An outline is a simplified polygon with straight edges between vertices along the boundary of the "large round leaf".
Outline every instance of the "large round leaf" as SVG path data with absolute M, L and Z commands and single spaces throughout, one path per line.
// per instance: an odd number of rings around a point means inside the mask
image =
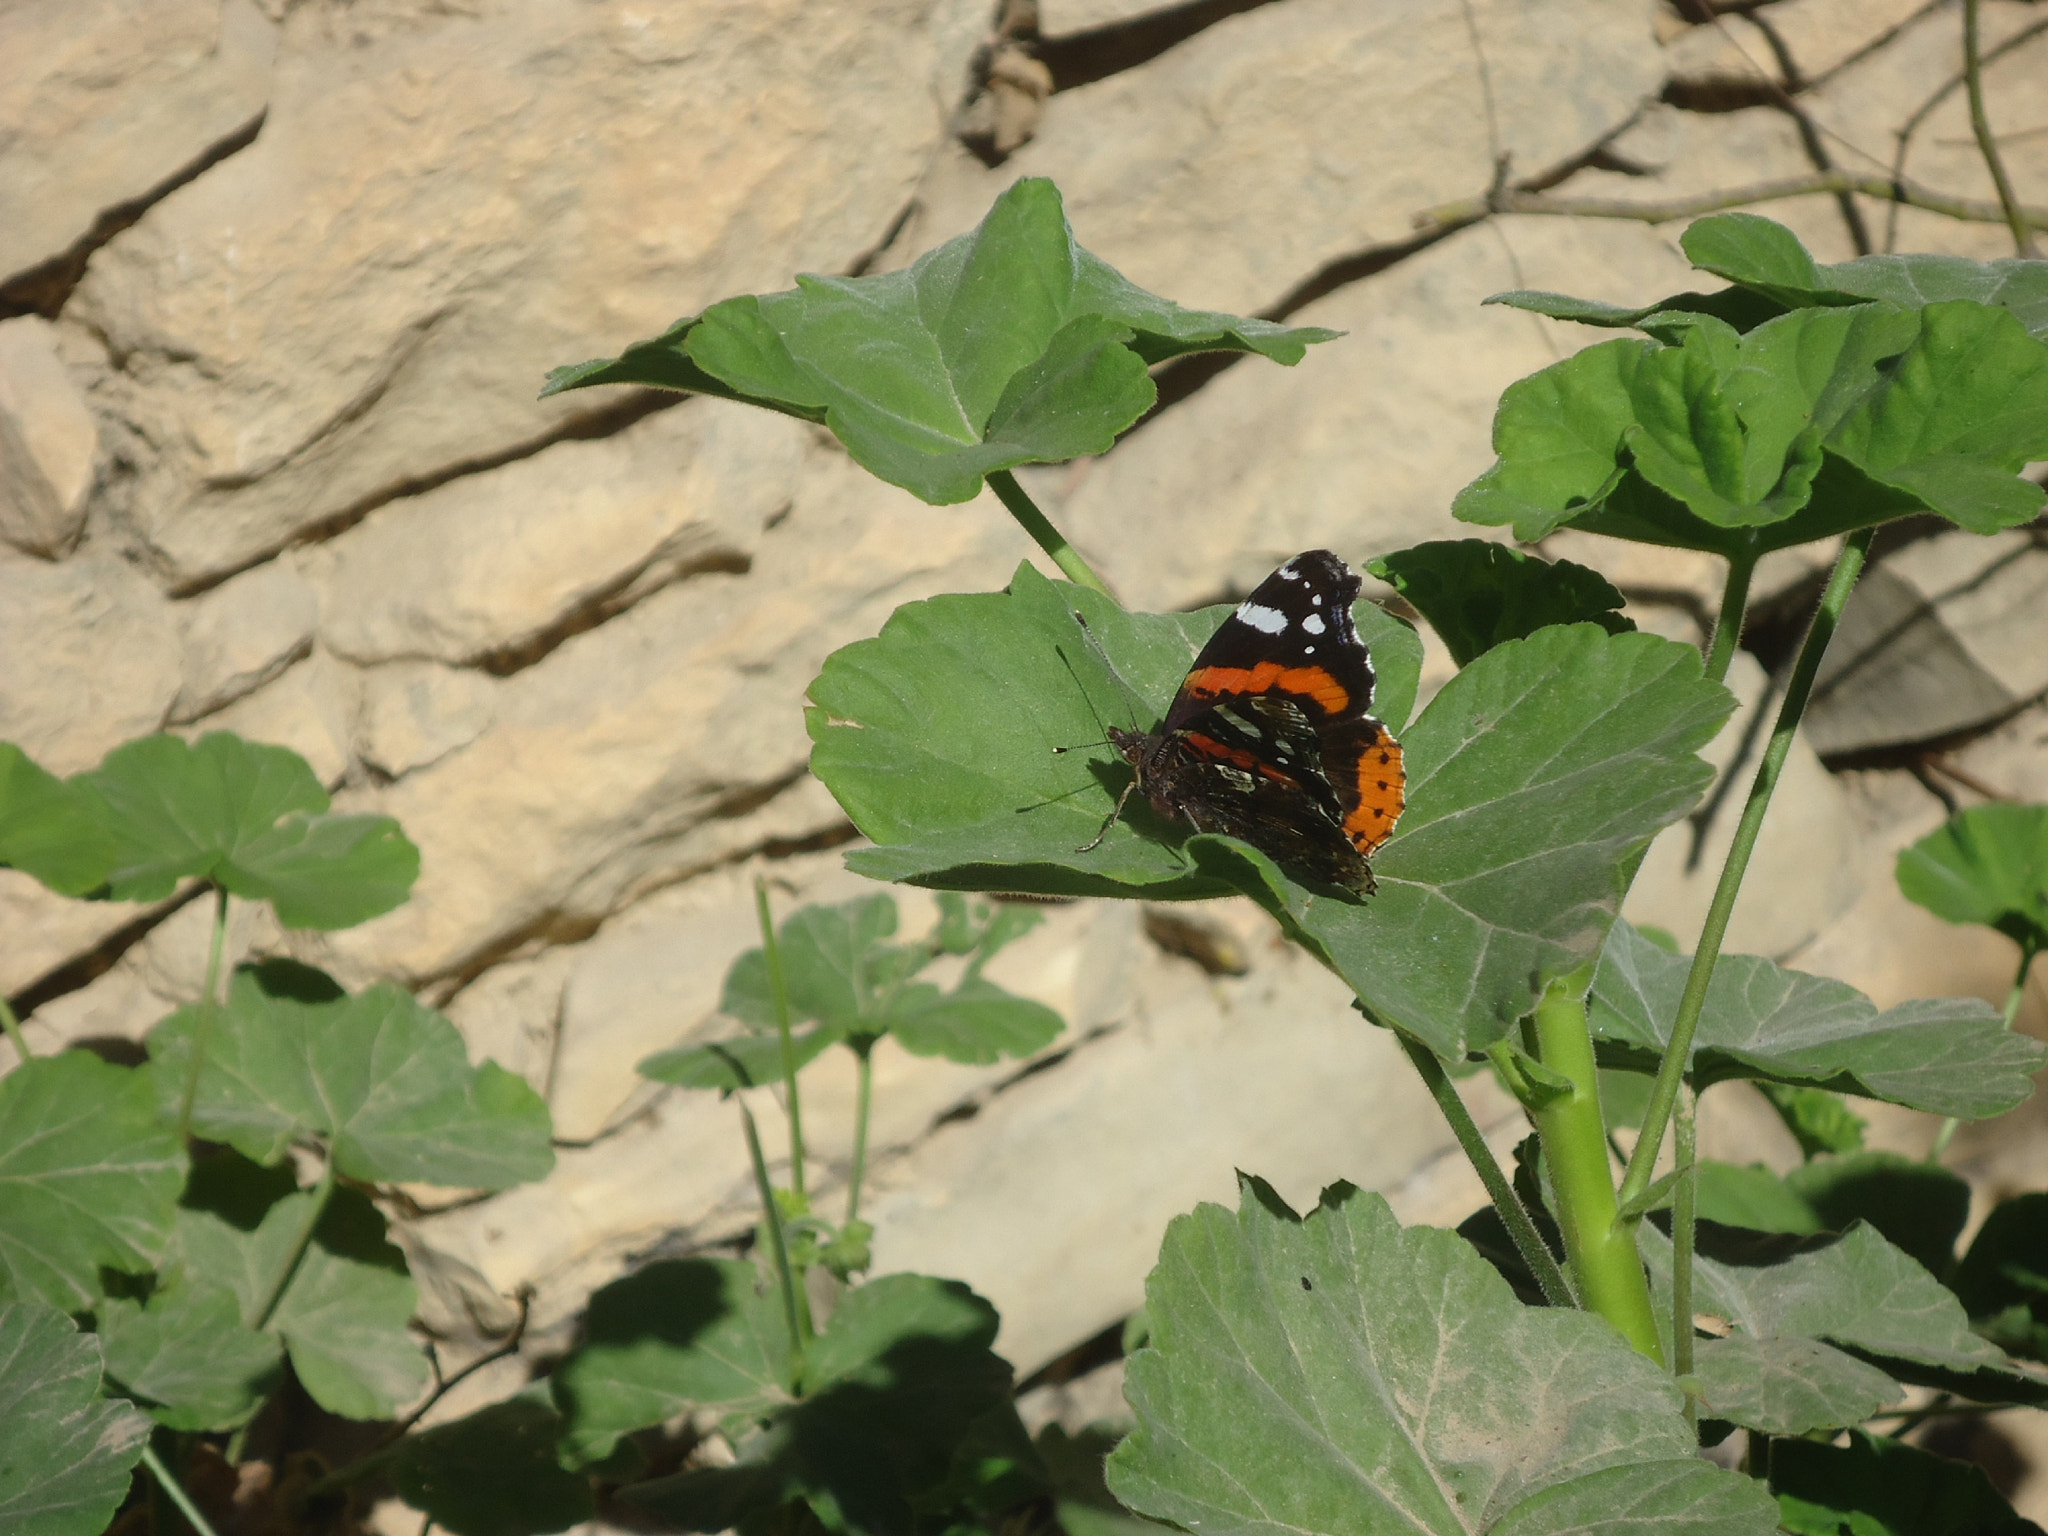
M 128 1405 L 102 1398 L 99 1342 L 77 1330 L 61 1312 L 36 1302 L 0 1301 L 0 1527 L 14 1536 L 98 1536 L 128 1492 L 131 1472 L 147 1443 L 151 1420 Z
M 1989 804 L 1967 809 L 1898 855 L 1897 878 L 1904 895 L 1952 923 L 1973 923 L 1993 927 L 2034 951 L 2048 946 L 2048 806 Z

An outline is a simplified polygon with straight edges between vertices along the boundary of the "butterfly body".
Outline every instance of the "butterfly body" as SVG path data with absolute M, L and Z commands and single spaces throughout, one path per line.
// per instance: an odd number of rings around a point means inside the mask
M 1360 579 L 1329 551 L 1313 550 L 1293 557 L 1258 586 L 1202 648 L 1159 728 L 1149 733 L 1110 728 L 1110 742 L 1133 768 L 1135 785 L 1159 814 L 1202 830 L 1238 837 L 1310 879 L 1367 895 L 1376 887 L 1368 858 L 1391 835 L 1405 800 L 1400 745 L 1370 711 L 1374 680 L 1369 655 L 1351 620 Z

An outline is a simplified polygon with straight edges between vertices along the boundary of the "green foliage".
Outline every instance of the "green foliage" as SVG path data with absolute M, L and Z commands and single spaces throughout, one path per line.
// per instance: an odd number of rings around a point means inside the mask
M 1367 563 L 1367 571 L 1388 583 L 1422 614 L 1446 645 L 1460 668 L 1503 641 L 1525 638 L 1546 625 L 1591 622 L 1616 635 L 1636 629 L 1633 622 L 1620 612 L 1625 598 L 1599 573 L 1568 561 L 1549 562 L 1502 544 L 1478 540 L 1428 542 Z
M 242 1304 L 227 1285 L 176 1271 L 143 1301 L 111 1297 L 97 1308 L 97 1322 L 109 1379 L 167 1428 L 189 1431 L 215 1431 L 235 1429 L 248 1420 L 281 1380 L 282 1342 L 275 1336 L 244 1326 Z
M 1778 1442 L 1771 1451 L 1770 1484 L 1780 1503 L 1782 1529 L 1794 1536 L 2031 1536 L 2040 1528 L 2016 1515 L 1978 1467 L 1947 1460 L 1895 1439 L 1852 1430 L 1846 1447 L 1799 1441 Z
M 594 1511 L 588 1480 L 563 1468 L 555 1456 L 559 1419 L 544 1386 L 536 1386 L 464 1417 L 401 1440 L 390 1470 L 392 1481 L 408 1504 L 428 1515 L 436 1527 L 457 1536 L 543 1536 L 589 1519 Z
M 0 1081 L 0 1299 L 37 1298 L 69 1311 L 90 1308 L 100 1293 L 99 1270 L 146 1273 L 162 1254 L 171 1235 L 174 1206 L 188 1166 L 182 1147 L 157 1117 L 154 1096 L 142 1074 L 105 1063 L 85 1051 L 25 1061 Z
M 1759 1082 L 1759 1088 L 1799 1144 L 1803 1157 L 1812 1158 L 1824 1153 L 1844 1153 L 1862 1150 L 1867 1122 L 1847 1106 L 1842 1096 L 1825 1090 L 1770 1082 Z
M 1937 1276 L 1945 1276 L 1954 1263 L 1954 1244 L 1968 1220 L 1969 1184 L 1944 1168 L 1884 1151 L 1819 1156 L 1782 1177 L 1759 1165 L 1741 1167 L 1709 1161 L 1700 1164 L 1699 1214 L 1702 1219 L 1758 1231 L 1797 1234 L 1845 1231 L 1860 1219 Z
M 1304 1220 L 1258 1180 L 1245 1179 L 1237 1213 L 1208 1204 L 1172 1223 L 1146 1294 L 1153 1344 L 1130 1360 L 1127 1393 L 1139 1426 L 1109 1460 L 1109 1488 L 1135 1512 L 1206 1532 L 1296 1531 L 1587 1532 L 1641 1528 L 1765 1536 L 1776 1515 L 1754 1484 L 1697 1460 L 1676 1387 L 1603 1322 L 1579 1313 L 1523 1307 L 1485 1262 L 1449 1232 L 1400 1227 L 1380 1197 L 1335 1185 Z
M 2008 1198 L 1992 1210 L 1954 1274 L 1953 1287 L 1978 1330 L 2009 1352 L 2037 1360 L 2048 1360 L 2048 1193 L 2036 1192 Z
M 1719 295 L 1684 294 L 1636 311 L 1528 292 L 1496 300 L 1595 325 L 1642 327 L 1655 339 L 1608 341 L 1510 386 L 1495 422 L 1496 465 L 1458 496 L 1456 514 L 1468 522 L 1513 525 L 1519 539 L 1536 539 L 1564 524 L 1633 539 L 1745 557 L 1925 510 L 1984 534 L 2027 521 L 2040 510 L 2043 492 L 2016 471 L 2048 452 L 2048 347 L 2037 337 L 2048 316 L 2048 280 L 2035 265 L 1948 263 L 1933 267 L 1877 258 L 1822 270 L 1784 228 L 1750 215 L 1729 215 L 1692 225 L 1684 243 L 1696 266 L 1736 278 L 1742 288 Z
M 2048 806 L 1988 804 L 1967 809 L 1899 854 L 1896 878 L 1904 895 L 1952 923 L 1974 923 L 1995 928 L 2033 952 L 2048 945 Z
M 241 969 L 208 1038 L 193 1105 L 193 1126 L 202 1136 L 228 1143 L 258 1162 L 275 1163 L 302 1137 L 321 1137 L 344 1176 L 371 1182 L 417 1181 L 494 1190 L 543 1176 L 554 1165 L 547 1108 L 524 1080 L 489 1061 L 473 1068 L 455 1026 L 389 982 L 351 997 L 321 971 L 281 959 Z M 174 1114 L 185 1090 L 202 1009 L 190 1006 L 169 1016 L 150 1036 L 151 1073 L 166 1113 Z
M 1977 999 L 1915 1000 L 1884 1011 L 1844 983 L 1785 969 L 1761 957 L 1723 956 L 1715 970 L 1693 1045 L 1689 1079 L 1699 1088 L 1737 1077 L 1823 1087 L 1968 1119 L 2000 1114 L 2025 1099 L 2046 1053 L 2040 1043 L 2009 1030 L 1998 1012 Z M 1595 980 L 1589 1013 L 1604 1063 L 1642 1069 L 1663 1051 L 1691 961 L 1648 942 L 1623 922 L 1612 928 Z
M 117 856 L 113 838 L 95 814 L 96 805 L 76 788 L 43 770 L 14 745 L 0 741 L 0 864 L 18 869 L 64 895 L 83 895 L 104 884 Z
M 101 1353 L 96 1339 L 79 1333 L 63 1313 L 36 1301 L 0 1300 L 0 1527 L 14 1536 L 93 1536 L 104 1529 L 129 1487 L 130 1473 L 147 1443 L 151 1420 L 129 1406 L 101 1397 Z
M 899 609 L 879 637 L 836 652 L 812 689 L 813 768 L 876 846 L 850 855 L 851 866 L 881 878 L 1054 894 L 1183 898 L 1246 891 L 1343 977 L 1382 1022 L 1397 1024 L 1453 1059 L 1499 1038 L 1533 1003 L 1536 979 L 1590 959 L 1640 848 L 1692 803 L 1712 775 L 1695 754 L 1732 708 L 1727 691 L 1702 679 L 1697 651 L 1647 635 L 1608 635 L 1590 624 L 1554 628 L 1494 648 L 1454 678 L 1404 735 L 1409 797 L 1400 828 L 1375 861 L 1381 890 L 1365 903 L 1303 887 L 1246 844 L 1165 824 L 1136 802 L 1096 849 L 1079 851 L 1101 828 L 1130 772 L 1104 749 L 1054 752 L 1100 739 L 1100 718 L 1157 719 L 1224 609 L 1172 616 L 1126 615 L 1077 588 L 1059 588 L 1025 566 L 1005 594 L 944 598 Z M 1363 603 L 1354 612 L 1381 668 L 1378 711 L 1398 731 L 1412 700 L 1420 648 L 1403 625 Z M 1122 714 L 1120 687 L 1136 692 L 1138 713 Z
M 1291 365 L 1334 332 L 1185 309 L 1137 288 L 1075 242 L 1055 186 L 1027 177 L 1001 195 L 977 230 L 940 246 L 903 271 L 856 278 L 802 276 L 790 292 L 727 299 L 618 357 L 553 370 L 542 394 L 615 382 L 694 391 L 757 405 L 826 424 L 868 471 L 936 505 L 971 500 L 991 472 L 1106 451 L 1157 399 L 1148 365 L 1193 351 L 1254 352 Z

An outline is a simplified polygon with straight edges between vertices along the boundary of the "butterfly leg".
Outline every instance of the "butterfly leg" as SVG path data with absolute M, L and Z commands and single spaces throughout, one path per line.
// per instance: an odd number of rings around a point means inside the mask
M 1138 786 L 1139 779 L 1135 775 L 1119 796 L 1112 810 L 1093 839 L 1075 850 L 1078 854 L 1092 851 L 1104 841 L 1108 832 L 1121 817 L 1125 806 L 1132 793 Z

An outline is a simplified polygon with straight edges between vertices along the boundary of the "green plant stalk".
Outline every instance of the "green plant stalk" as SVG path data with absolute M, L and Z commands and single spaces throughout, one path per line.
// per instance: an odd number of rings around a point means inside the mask
M 264 1295 L 254 1326 L 259 1331 L 268 1326 L 308 1248 L 336 1186 L 337 1175 L 330 1149 L 325 1171 L 313 1194 L 313 1202 L 285 1259 Z
M 987 477 L 987 482 L 1024 530 L 1072 582 L 1113 598 L 1107 586 L 1036 505 L 1009 471 L 993 471 Z
M 1647 1281 L 1634 1238 L 1633 1225 L 1620 1220 L 1598 1092 L 1597 1069 L 1585 1002 L 1590 966 L 1549 983 L 1531 1019 L 1536 1052 L 1543 1065 L 1572 1082 L 1572 1091 L 1530 1111 L 1541 1140 L 1568 1260 L 1584 1307 L 1608 1319 L 1638 1351 L 1660 1364 L 1664 1362 Z
M 1723 683 L 1741 635 L 1748 597 L 1757 560 L 1755 552 L 1746 551 L 1742 555 L 1729 558 L 1727 577 L 1716 623 L 1705 659 L 1705 676 L 1710 681 Z
M 1675 1376 L 1690 1376 L 1694 1369 L 1693 1285 L 1697 1195 L 1696 1140 L 1696 1097 L 1682 1094 L 1675 1121 L 1675 1145 L 1678 1173 L 1673 1202 L 1672 1338 L 1672 1371 Z M 1698 1402 L 1689 1392 L 1684 1403 L 1688 1425 L 1696 1424 Z
M 1990 174 L 2018 255 L 2029 259 L 2037 256 L 2027 221 L 2009 179 L 1988 120 L 1982 84 L 1982 61 L 1980 43 L 1980 0 L 1965 0 L 1963 21 L 1964 71 L 1970 119 L 1980 153 Z
M 191 1119 L 210 1033 L 219 1009 L 219 979 L 228 921 L 229 895 L 224 887 L 216 886 L 216 908 L 200 1010 L 191 1041 L 191 1058 L 181 1099 L 177 1130 L 181 1142 L 189 1137 Z
M 764 956 L 776 1011 L 790 1140 L 792 1189 L 797 1196 L 804 1197 L 806 1157 L 789 1002 L 778 942 L 773 924 L 765 881 L 757 876 L 755 882 L 757 916 L 763 939 Z
M 11 1003 L 4 995 L 0 995 L 0 1030 L 4 1030 L 5 1037 L 17 1050 L 19 1061 L 26 1062 L 33 1056 Z
M 869 1129 L 872 1086 L 871 1052 L 875 1041 L 869 1040 L 864 1044 L 854 1046 L 857 1057 L 857 1090 L 853 1139 L 847 1197 L 846 1222 L 850 1224 L 857 1219 L 864 1178 Z
M 744 1131 L 781 1298 L 792 1345 L 790 1391 L 800 1394 L 805 1346 L 813 1336 L 807 1296 L 801 1292 L 790 1259 L 781 1218 L 767 1170 L 754 1117 L 743 1100 L 739 1101 Z
M 1672 1029 L 1671 1040 L 1660 1063 L 1639 1136 L 1619 1193 L 1623 1205 L 1636 1200 L 1654 1179 L 1654 1168 L 1690 1059 L 1692 1043 L 1737 896 L 1773 794 L 1784 769 L 1822 659 L 1864 563 L 1875 528 L 1867 528 L 1848 534 L 1797 658 L 1770 739 L 1760 763 L 1707 914 Z
M 1567 1279 L 1492 1152 L 1439 1058 L 1424 1044 L 1397 1030 L 1395 1036 L 1423 1081 L 1486 1190 L 1523 1261 L 1536 1280 L 1547 1302 L 1554 1307 L 1573 1308 L 1579 1305 Z
M 218 1536 L 211 1524 L 158 1456 L 153 1446 L 145 1441 L 141 1458 L 143 1465 L 148 1468 L 159 1487 L 199 1536 Z
M 2016 975 L 2003 1008 L 2004 1027 L 2009 1031 L 2013 1028 L 2024 999 L 2026 986 L 2031 966 L 2039 951 L 2037 945 L 2031 939 L 2021 942 L 2021 955 Z M 1960 1126 L 1960 1117 L 1949 1116 L 1942 1123 L 1925 1161 L 1938 1164 Z

